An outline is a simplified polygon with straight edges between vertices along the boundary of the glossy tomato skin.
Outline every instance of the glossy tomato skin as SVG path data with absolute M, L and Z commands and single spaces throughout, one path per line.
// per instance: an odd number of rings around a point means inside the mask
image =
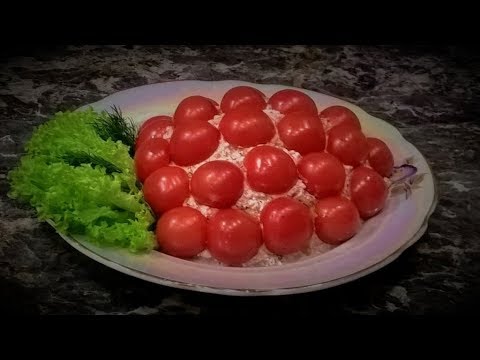
M 144 181 L 143 191 L 145 199 L 155 213 L 159 215 L 173 208 L 181 206 L 190 194 L 189 185 L 189 179 L 187 173 L 181 168 L 173 166 L 166 166 L 155 171 Z
M 360 228 L 361 224 L 359 213 L 353 202 L 342 196 L 326 197 L 318 201 L 315 207 L 317 215 L 315 219 L 315 230 L 318 237 L 323 242 L 334 245 L 340 244 L 350 239 L 357 233 Z
M 250 109 L 259 110 L 263 110 L 266 106 L 265 95 L 261 92 L 253 87 L 247 86 L 239 86 L 231 89 L 226 92 L 221 101 L 220 107 L 223 112 L 227 113 L 237 108 L 242 107 L 246 107 Z
M 263 228 L 263 240 L 268 250 L 277 255 L 287 255 L 304 250 L 308 247 L 310 239 L 314 230 L 313 220 L 311 216 L 309 208 L 297 200 L 286 197 L 281 197 L 273 200 L 266 205 L 261 213 L 260 218 Z
M 305 184 L 307 191 L 319 199 L 325 197 L 337 195 L 341 193 L 345 184 L 346 176 L 345 170 L 343 164 L 333 155 L 323 152 L 311 153 L 303 157 L 298 165 L 298 172 L 300 177 Z
M 170 125 L 173 125 L 172 118 L 171 116 L 163 115 L 157 115 L 159 116 L 154 116 L 144 121 L 141 125 L 138 130 L 138 133 L 140 133 L 147 127 L 151 126 L 152 124 L 159 123 L 169 122 Z
M 326 139 L 322 123 L 317 115 L 304 112 L 292 112 L 294 113 L 289 113 L 282 118 L 277 125 L 279 136 L 286 148 L 296 151 L 303 155 L 313 152 L 324 151 Z
M 171 158 L 177 165 L 184 166 L 191 166 L 207 159 L 213 154 L 219 145 L 220 133 L 214 126 L 207 122 L 196 121 L 185 125 L 177 126 L 174 131 L 170 140 L 170 154 Z
M 355 113 L 349 109 L 343 106 L 337 105 L 327 107 L 327 108 L 321 111 L 319 115 L 322 122 L 324 122 L 329 129 L 339 125 L 351 125 L 361 131 L 361 125 L 359 120 Z
M 162 252 L 176 257 L 185 258 L 190 258 L 196 256 L 206 248 L 207 230 L 207 220 L 198 210 L 188 207 L 176 207 L 163 214 L 158 221 L 156 227 L 156 238 Z
M 149 175 L 158 169 L 169 164 L 170 159 L 169 150 L 169 145 L 167 141 L 161 138 L 152 138 L 142 144 L 135 153 L 134 160 L 137 178 L 143 183 Z
M 225 114 L 220 122 L 219 127 L 220 131 L 227 142 L 238 147 L 250 147 L 269 142 L 275 134 L 275 128 L 271 119 L 262 111 L 258 109 L 252 109 L 242 106 Z
M 173 124 L 170 117 L 166 116 L 160 116 L 149 119 L 145 122 L 140 129 L 136 138 L 135 145 L 135 151 L 145 142 L 153 138 L 162 138 L 169 131 L 173 131 Z
M 277 92 L 270 97 L 268 103 L 273 109 L 278 111 L 284 114 L 295 112 L 305 112 L 317 115 L 318 111 L 315 102 L 309 96 L 302 92 L 297 90 L 291 89 L 286 89 Z
M 384 208 L 388 194 L 388 190 L 382 177 L 374 170 L 364 166 L 361 166 L 354 169 L 351 175 L 350 188 L 351 198 L 358 209 L 360 215 L 363 219 L 367 219 L 379 213 Z
M 247 181 L 251 188 L 257 191 L 269 194 L 279 194 L 288 191 L 296 182 L 298 178 L 296 166 L 292 158 L 281 149 L 267 145 L 260 145 L 249 151 L 245 157 L 244 161 L 244 165 L 246 169 L 246 173 Z
M 369 152 L 368 159 L 370 166 L 382 176 L 384 177 L 388 177 L 392 174 L 394 166 L 394 160 L 393 155 L 386 143 L 381 140 L 377 138 L 369 137 L 367 140 L 369 148 Z
M 208 162 L 199 167 L 193 174 L 191 180 L 191 191 L 192 195 L 197 202 L 201 204 L 216 208 L 224 208 L 233 206 L 242 195 L 244 188 L 244 176 L 241 170 L 235 165 L 227 161 L 219 160 Z
M 201 121 L 205 122 L 212 119 L 218 112 L 215 105 L 216 103 L 212 100 L 208 98 L 197 95 L 193 95 L 195 96 L 190 96 L 182 100 L 179 104 L 176 109 L 173 117 L 173 121 L 175 126 L 184 124 L 188 124 L 192 122 Z
M 365 135 L 358 129 L 350 125 L 338 125 L 329 131 L 327 143 L 327 151 L 331 154 L 335 156 L 346 165 L 357 166 L 364 162 L 368 156 L 368 144 Z
M 259 223 L 254 219 L 242 211 L 235 209 L 221 209 L 208 221 L 207 234 L 207 248 L 214 258 L 226 265 L 233 266 L 239 266 L 246 262 L 255 256 L 263 242 L 262 237 L 262 231 Z

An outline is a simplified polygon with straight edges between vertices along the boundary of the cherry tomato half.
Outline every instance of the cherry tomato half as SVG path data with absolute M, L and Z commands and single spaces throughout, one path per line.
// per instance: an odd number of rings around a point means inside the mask
M 375 170 L 362 166 L 361 166 L 354 169 L 351 174 L 350 188 L 351 198 L 357 207 L 361 217 L 365 219 L 369 218 L 379 213 L 384 208 L 388 192 L 386 185 L 382 177 Z
M 181 206 L 190 194 L 189 187 L 189 179 L 187 173 L 182 168 L 171 166 L 166 166 L 154 171 L 145 181 L 143 188 L 144 197 L 146 201 L 157 215 L 176 207 Z
M 216 208 L 225 208 L 234 205 L 243 194 L 244 186 L 244 176 L 241 170 L 235 165 L 227 161 L 217 160 L 208 162 L 199 167 L 193 174 L 191 180 L 191 192 L 196 201 L 201 204 Z
M 296 151 L 303 155 L 312 152 L 324 151 L 325 147 L 325 135 L 322 123 L 317 115 L 299 112 L 286 114 L 278 124 L 278 132 L 281 140 L 288 149 Z
M 331 106 L 323 110 L 319 114 L 321 121 L 325 123 L 327 128 L 331 129 L 332 128 L 339 125 L 346 124 L 353 126 L 361 131 L 361 125 L 359 120 L 355 113 L 349 109 L 343 106 L 335 105 L 336 106 Z
M 319 200 L 316 205 L 315 231 L 320 240 L 329 244 L 337 245 L 346 241 L 354 236 L 358 231 L 361 225 L 359 213 L 353 202 L 346 198 L 341 196 L 337 196 L 333 197 L 329 197 Z
M 242 211 L 235 209 L 221 209 L 208 221 L 207 234 L 207 248 L 215 259 L 227 265 L 236 266 L 243 264 L 252 258 L 257 254 L 262 242 L 262 231 L 259 223 Z
M 219 127 L 220 131 L 227 142 L 233 145 L 241 147 L 250 147 L 261 144 L 265 144 L 271 140 L 275 134 L 275 128 L 271 119 L 262 111 L 258 109 L 252 109 L 245 107 L 240 107 L 225 114 L 220 122 Z
M 263 228 L 263 236 L 264 242 L 268 250 L 277 255 L 285 255 L 297 252 L 307 248 L 314 230 L 313 221 L 311 217 L 309 208 L 297 200 L 291 198 L 284 197 L 273 200 L 266 205 L 262 211 L 260 217 Z
M 139 128 L 138 133 L 142 132 L 145 128 L 153 124 L 158 122 L 163 123 L 166 121 L 170 122 L 170 125 L 173 125 L 172 120 L 172 116 L 160 115 L 159 116 L 155 116 L 148 119 L 143 122 Z
M 386 143 L 379 139 L 370 137 L 367 140 L 369 148 L 369 152 L 368 159 L 370 166 L 382 176 L 384 177 L 388 177 L 393 173 L 394 162 L 393 155 Z
M 212 100 L 202 96 L 194 95 L 196 96 L 191 96 L 184 99 L 180 102 L 176 109 L 173 117 L 173 121 L 175 126 L 179 125 L 193 122 L 198 121 L 206 121 L 210 120 L 219 113 L 215 106 L 216 103 Z
M 301 179 L 302 179 L 306 186 L 307 191 L 316 197 L 320 198 L 337 195 L 341 192 L 345 184 L 346 174 L 343 164 L 334 156 L 323 151 L 322 153 L 311 153 L 302 158 L 298 165 L 298 171 Z
M 318 113 L 317 108 L 315 103 L 309 96 L 302 92 L 297 90 L 291 89 L 286 89 L 277 92 L 270 97 L 268 103 L 273 109 L 278 111 L 284 114 L 301 111 L 317 115 Z
M 177 207 L 168 211 L 161 216 L 156 226 L 156 238 L 162 252 L 176 257 L 189 258 L 196 256 L 206 248 L 207 230 L 207 220 L 198 210 L 188 207 Z
M 197 121 L 182 125 L 176 127 L 170 141 L 170 152 L 171 158 L 177 165 L 184 166 L 188 166 L 196 164 L 209 158 L 215 151 L 219 145 L 220 133 L 214 126 L 207 122 Z
M 346 165 L 357 166 L 366 160 L 368 155 L 368 145 L 365 135 L 358 129 L 350 125 L 339 125 L 329 130 L 327 145 L 327 151 L 338 158 Z
M 251 188 L 257 191 L 269 194 L 278 194 L 288 191 L 294 185 L 298 178 L 295 164 L 292 158 L 281 149 L 267 145 L 262 145 L 254 148 L 248 152 L 244 159 L 244 165 L 246 169 L 246 174 L 247 180 Z
M 169 149 L 169 145 L 167 141 L 161 138 L 152 138 L 142 144 L 135 153 L 134 160 L 137 178 L 143 183 L 147 177 L 156 170 L 169 164 L 170 160 Z
M 135 143 L 135 151 L 146 141 L 153 138 L 162 138 L 169 130 L 173 129 L 173 124 L 170 117 L 166 116 L 160 116 L 149 119 L 145 122 L 140 129 L 137 136 Z
M 226 92 L 221 101 L 220 107 L 223 112 L 226 113 L 239 107 L 247 106 L 250 109 L 262 110 L 265 109 L 266 105 L 265 96 L 262 92 L 252 87 L 248 86 L 239 86 L 231 89 Z

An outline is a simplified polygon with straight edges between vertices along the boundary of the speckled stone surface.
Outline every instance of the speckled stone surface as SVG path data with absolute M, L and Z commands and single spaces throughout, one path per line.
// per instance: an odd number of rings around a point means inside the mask
M 394 314 L 479 314 L 476 304 L 480 294 L 480 73 L 480 53 L 458 48 L 414 48 L 343 46 L 321 47 L 297 46 L 275 47 L 235 47 L 84 46 L 45 49 L 1 58 L 0 70 L 0 313 L 15 314 L 146 314 L 194 316 L 199 315 L 245 315 L 287 313 L 294 315 Z M 437 178 L 440 199 L 425 236 L 393 263 L 371 275 L 340 287 L 309 294 L 269 298 L 233 298 L 177 290 L 148 283 L 119 273 L 93 261 L 71 248 L 48 225 L 37 221 L 31 209 L 7 198 L 8 185 L 5 174 L 18 162 L 24 144 L 35 126 L 44 122 L 56 111 L 75 108 L 120 90 L 146 84 L 181 79 L 215 80 L 234 79 L 254 82 L 292 85 L 341 97 L 390 122 L 427 157 Z

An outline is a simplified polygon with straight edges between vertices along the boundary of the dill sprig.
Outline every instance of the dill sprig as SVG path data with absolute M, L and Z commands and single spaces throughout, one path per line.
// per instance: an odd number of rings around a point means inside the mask
M 101 166 L 105 168 L 107 174 L 111 174 L 115 172 L 122 173 L 122 170 L 114 164 L 107 160 L 97 155 L 85 152 L 66 152 L 62 157 L 63 161 L 72 166 L 79 166 L 83 164 L 90 164 L 93 166 Z
M 134 151 L 134 146 L 136 138 L 137 130 L 136 126 L 132 119 L 124 117 L 120 109 L 115 106 L 112 106 L 112 112 L 105 112 L 107 113 L 92 124 L 98 136 L 104 140 L 111 139 L 114 141 L 119 141 L 130 147 L 130 155 L 133 155 Z

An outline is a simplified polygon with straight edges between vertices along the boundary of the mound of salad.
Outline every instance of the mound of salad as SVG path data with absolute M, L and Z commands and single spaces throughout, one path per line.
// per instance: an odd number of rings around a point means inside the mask
M 319 110 L 313 100 L 302 91 L 290 89 L 282 90 L 268 97 L 254 87 L 238 86 L 227 91 L 219 103 L 200 94 L 193 94 L 179 102 L 173 114 L 159 114 L 144 121 L 138 127 L 117 108 L 99 113 L 92 110 L 59 113 L 35 130 L 18 167 L 9 173 L 12 187 L 9 196 L 29 202 L 36 209 L 40 218 L 52 220 L 58 229 L 67 234 L 78 234 L 99 245 L 126 248 L 133 252 L 156 250 L 175 257 L 227 266 L 263 266 L 278 265 L 314 253 L 324 252 L 353 238 L 364 222 L 382 212 L 393 184 L 400 182 L 417 172 L 410 164 L 395 167 L 392 152 L 383 140 L 365 135 L 357 115 L 347 107 L 336 105 Z

